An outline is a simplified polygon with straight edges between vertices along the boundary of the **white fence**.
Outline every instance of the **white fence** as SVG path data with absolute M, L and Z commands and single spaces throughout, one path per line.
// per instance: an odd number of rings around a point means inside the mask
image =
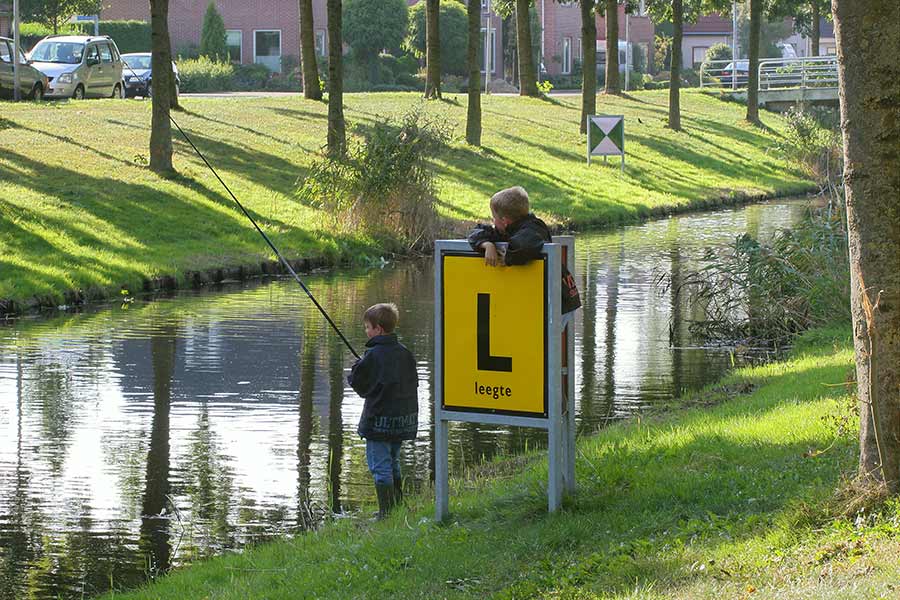
M 758 62 L 759 91 L 816 88 L 826 89 L 838 87 L 837 59 L 834 55 L 818 57 L 763 59 Z M 700 87 L 728 89 L 742 89 L 747 87 L 749 76 L 749 61 L 745 59 L 736 61 L 722 60 L 704 62 L 700 69 Z

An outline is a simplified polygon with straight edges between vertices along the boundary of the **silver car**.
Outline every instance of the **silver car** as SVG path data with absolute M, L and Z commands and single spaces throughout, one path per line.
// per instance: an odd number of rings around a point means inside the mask
M 21 97 L 39 100 L 43 98 L 44 93 L 48 86 L 48 81 L 45 75 L 28 64 L 28 62 L 20 48 L 19 65 L 19 82 Z M 0 98 L 12 99 L 14 95 L 14 66 L 12 58 L 14 51 L 13 40 L 0 36 Z
M 32 65 L 48 77 L 50 87 L 44 91 L 44 98 L 68 98 L 81 99 L 89 97 L 105 97 L 120 98 L 124 97 L 123 63 L 115 42 L 108 36 L 48 36 L 36 44 L 28 55 Z

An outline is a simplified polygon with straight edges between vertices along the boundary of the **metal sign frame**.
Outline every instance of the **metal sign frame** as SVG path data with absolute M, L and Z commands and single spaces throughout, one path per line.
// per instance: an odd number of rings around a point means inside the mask
M 603 156 L 605 164 L 608 156 L 614 156 L 619 155 L 621 158 L 621 164 L 620 169 L 624 174 L 625 160 L 624 137 L 624 131 L 625 119 L 624 115 L 587 115 L 585 124 L 586 128 L 587 140 L 586 149 L 587 147 L 587 164 L 591 166 L 592 160 L 591 161 L 592 156 Z M 594 117 L 611 118 L 616 118 L 621 119 L 623 131 L 623 146 L 620 152 L 615 154 L 592 154 L 591 137 L 591 122 Z
M 435 242 L 435 383 L 434 398 L 436 519 L 441 522 L 449 516 L 449 426 L 452 421 L 541 428 L 548 430 L 548 510 L 553 513 L 561 507 L 564 492 L 574 492 L 575 485 L 574 334 L 574 311 L 565 315 L 561 314 L 561 285 L 562 261 L 565 260 L 569 273 L 574 272 L 574 236 L 554 236 L 552 242 L 543 245 L 542 256 L 546 261 L 544 282 L 546 303 L 545 314 L 545 355 L 546 415 L 526 415 L 507 412 L 467 408 L 462 410 L 444 408 L 444 336 L 443 257 L 448 256 L 480 256 L 465 240 L 439 240 Z

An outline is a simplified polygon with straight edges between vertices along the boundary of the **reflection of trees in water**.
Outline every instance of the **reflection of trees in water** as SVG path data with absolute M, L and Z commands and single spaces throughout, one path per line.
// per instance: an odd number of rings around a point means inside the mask
M 329 336 L 331 340 L 329 351 L 329 422 L 328 445 L 329 449 L 328 472 L 328 485 L 330 492 L 331 512 L 336 513 L 342 513 L 342 487 L 341 478 L 344 449 L 342 410 L 344 385 L 343 371 L 344 357 L 343 349 L 337 343 L 336 336 Z
M 313 427 L 313 397 L 315 378 L 316 349 L 312 333 L 308 331 L 303 331 L 299 363 L 300 375 L 298 401 L 298 431 L 297 454 L 298 461 L 297 524 L 300 529 L 309 529 L 315 524 L 311 490 L 310 455 Z

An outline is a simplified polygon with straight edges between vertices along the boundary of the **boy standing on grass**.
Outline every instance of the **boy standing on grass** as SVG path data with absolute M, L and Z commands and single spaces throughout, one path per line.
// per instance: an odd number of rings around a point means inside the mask
M 493 225 L 479 225 L 468 235 L 468 241 L 474 250 L 484 252 L 485 263 L 491 266 L 504 266 L 523 265 L 532 260 L 539 258 L 544 243 L 552 241 L 549 229 L 545 223 L 529 211 L 529 199 L 526 190 L 519 185 L 499 191 L 491 197 L 490 203 Z M 562 314 L 568 313 L 580 307 L 581 302 L 574 278 L 563 263 L 562 268 Z M 495 242 L 509 242 L 505 254 L 501 255 Z
M 366 455 L 368 467 L 374 478 L 379 509 L 378 518 L 384 518 L 394 505 L 402 500 L 402 486 L 399 456 L 402 441 L 416 439 L 418 423 L 417 372 L 415 360 L 411 352 L 399 342 L 394 331 L 400 315 L 395 304 L 379 303 L 366 310 L 363 319 L 367 338 L 365 355 L 354 364 L 347 382 L 365 401 L 358 428 L 359 435 L 366 439 Z

